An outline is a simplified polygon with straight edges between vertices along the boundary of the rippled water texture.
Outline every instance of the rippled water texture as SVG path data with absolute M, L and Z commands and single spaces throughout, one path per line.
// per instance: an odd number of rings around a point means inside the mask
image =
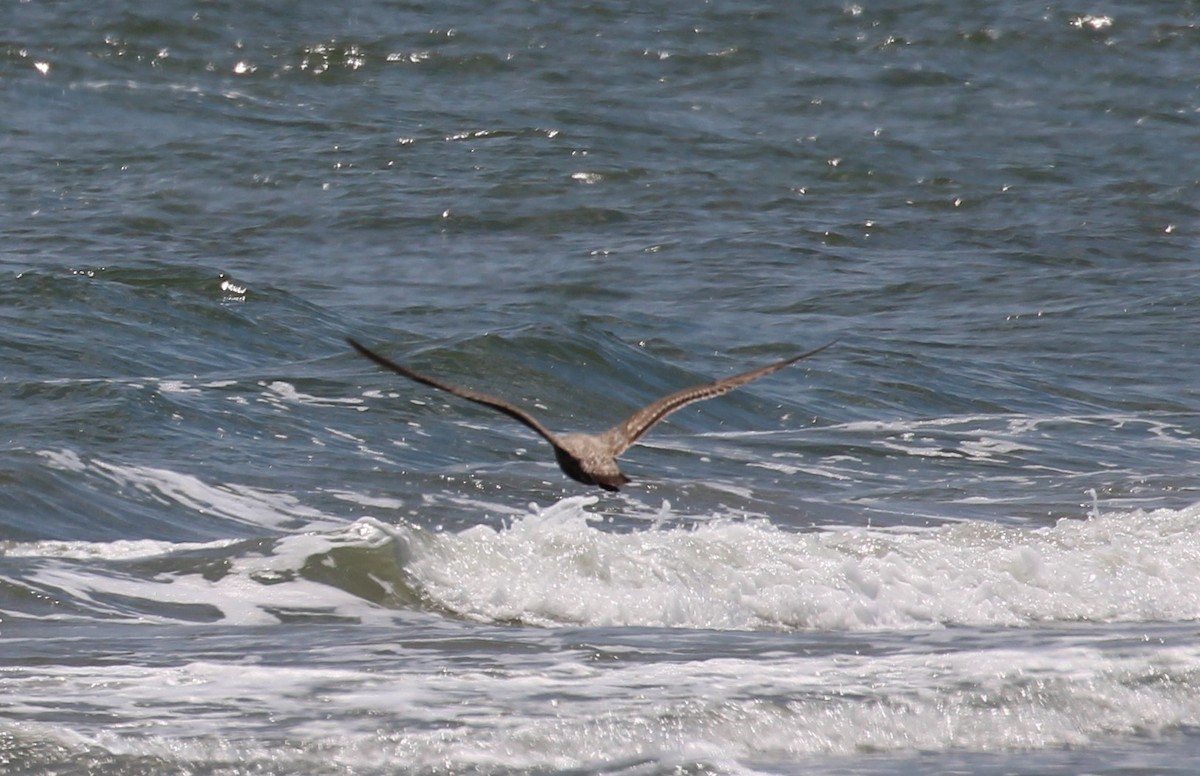
M 1193 5 L 1142 1 L 1066 9 L 1037 3 L 504 3 L 10 3 L 0 6 L 0 324 L 0 771 L 6 774 L 761 773 L 1190 773 L 1200 753 L 1200 495 L 1200 323 L 1197 12 Z M 510 418 L 383 371 L 348 348 L 349 335 L 422 372 L 512 400 L 557 431 L 602 430 L 660 395 L 835 341 L 834 347 L 741 389 L 673 414 L 621 459 L 631 485 L 612 495 L 567 480 L 544 442 Z

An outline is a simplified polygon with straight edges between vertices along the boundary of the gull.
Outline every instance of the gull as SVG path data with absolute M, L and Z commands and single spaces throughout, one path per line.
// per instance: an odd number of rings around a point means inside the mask
M 768 365 L 708 383 L 683 389 L 665 396 L 635 412 L 619 424 L 599 434 L 579 433 L 555 434 L 524 410 L 511 403 L 488 394 L 460 387 L 420 374 L 373 351 L 352 338 L 346 340 L 359 353 L 379 365 L 409 379 L 502 412 L 533 430 L 553 447 L 557 463 L 567 476 L 585 485 L 595 485 L 607 491 L 615 491 L 631 481 L 619 469 L 616 459 L 667 415 L 692 403 L 712 398 L 782 369 L 800 360 L 816 354 L 831 346 L 834 342 Z

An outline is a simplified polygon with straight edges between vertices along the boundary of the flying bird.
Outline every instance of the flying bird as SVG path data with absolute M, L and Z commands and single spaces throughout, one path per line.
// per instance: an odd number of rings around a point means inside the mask
M 557 463 L 567 476 L 586 485 L 596 485 L 607 491 L 614 491 L 631 481 L 619 469 L 616 459 L 637 441 L 657 423 L 671 413 L 689 404 L 721 395 L 733 389 L 775 372 L 830 347 L 834 342 L 772 364 L 708 383 L 687 388 L 668 395 L 635 412 L 619 424 L 599 434 L 577 433 L 555 434 L 524 410 L 500 398 L 449 384 L 416 372 L 375 352 L 349 337 L 347 342 L 359 353 L 383 367 L 414 381 L 497 410 L 524 424 L 545 439 L 553 447 Z

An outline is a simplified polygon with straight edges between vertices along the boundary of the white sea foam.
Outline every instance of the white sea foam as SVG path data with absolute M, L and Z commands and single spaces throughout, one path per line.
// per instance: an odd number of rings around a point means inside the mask
M 1200 723 L 1200 699 L 1191 680 L 1200 669 L 1200 647 L 1141 644 L 1121 649 L 1066 643 L 1027 649 L 990 648 L 863 655 L 834 654 L 731 657 L 687 661 L 653 659 L 598 661 L 584 651 L 545 655 L 522 651 L 520 659 L 473 669 L 468 660 L 446 671 L 438 654 L 415 651 L 382 661 L 363 653 L 361 665 L 277 665 L 249 659 L 180 661 L 167 665 L 44 665 L 13 668 L 5 674 L 6 717 L 1 729 L 79 749 L 161 759 L 170 764 L 239 762 L 245 771 L 380 773 L 380 763 L 403 763 L 413 771 L 586 769 L 632 763 L 711 763 L 724 772 L 744 772 L 746 763 L 871 752 L 1022 751 L 1089 745 L 1108 736 L 1160 732 Z M 55 711 L 65 696 L 78 708 L 71 730 L 35 722 Z M 284 749 L 268 742 L 291 741 Z
M 211 484 L 195 476 L 160 467 L 118 464 L 98 459 L 85 460 L 70 450 L 44 450 L 37 453 L 50 467 L 71 472 L 90 472 L 123 488 L 129 488 L 157 501 L 169 504 L 176 504 L 199 514 L 210 515 L 248 525 L 281 529 L 293 528 L 298 524 L 310 528 L 324 527 L 336 528 L 341 522 L 303 504 L 291 494 L 238 484 Z
M 45 614 L 7 613 L 24 619 L 63 620 L 117 619 L 149 623 L 187 622 L 199 612 L 203 620 L 218 619 L 228 625 L 265 625 L 278 623 L 282 617 L 388 621 L 387 612 L 340 588 L 299 573 L 314 557 L 334 574 L 338 563 L 330 553 L 341 546 L 362 549 L 386 547 L 395 558 L 404 559 L 406 545 L 387 527 L 367 517 L 337 530 L 284 535 L 261 549 L 257 544 L 239 552 L 239 542 L 227 540 L 208 543 L 174 543 L 155 541 L 84 542 L 48 541 L 13 543 L 4 549 L 4 555 L 45 561 L 12 581 L 47 598 L 71 602 L 71 610 Z M 211 566 L 192 567 L 186 564 L 174 569 L 166 562 L 151 576 L 129 567 L 129 562 L 162 559 L 197 551 L 218 551 L 222 560 L 217 571 Z M 103 561 L 103 565 L 82 566 L 74 561 Z M 376 584 L 385 589 L 390 580 L 376 579 Z
M 674 523 L 659 530 L 608 531 L 585 509 L 596 499 L 582 496 L 514 519 L 503 529 L 479 526 L 456 533 L 439 533 L 415 545 L 408 570 L 427 595 L 439 605 L 472 619 L 542 625 L 637 626 L 731 629 L 835 629 L 927 628 L 945 625 L 1007 626 L 1049 621 L 1167 621 L 1200 619 L 1200 533 L 1195 529 L 1200 507 L 1125 512 L 1060 521 L 1052 527 L 1031 529 L 974 521 L 928 529 L 896 530 L 849 528 L 802 533 L 783 530 L 764 520 L 711 519 L 684 527 Z
M 180 660 L 98 664 L 50 662 L 6 667 L 4 735 L 50 743 L 82 757 L 155 758 L 179 769 L 290 772 L 381 773 L 380 763 L 404 762 L 414 770 L 662 770 L 700 762 L 726 773 L 746 773 L 755 762 L 781 763 L 862 753 L 1042 751 L 1200 725 L 1200 646 L 1157 623 L 1199 618 L 1200 505 L 1176 510 L 1101 512 L 1038 529 L 971 521 L 933 528 L 785 530 L 767 521 L 681 515 L 665 502 L 643 529 L 618 531 L 596 508 L 597 498 L 583 497 L 506 513 L 506 525 L 449 532 L 362 518 L 346 525 L 316 511 L 310 529 L 254 540 L 182 544 L 158 541 L 36 542 L 8 546 L 22 574 L 9 580 L 41 595 L 71 600 L 72 607 L 39 618 L 171 623 L 197 618 L 227 626 L 265 626 L 307 616 L 396 628 L 397 609 L 416 606 L 416 597 L 366 600 L 346 574 L 384 589 L 413 584 L 436 610 L 487 623 L 816 632 L 712 637 L 764 640 L 748 653 L 720 648 L 687 660 L 646 649 L 645 632 L 594 631 L 602 646 L 560 646 L 553 632 L 458 624 L 470 638 L 413 642 L 411 630 L 381 650 L 347 630 L 330 654 L 282 665 L 237 651 L 222 659 L 220 641 Z M 1155 624 L 1170 640 L 1140 639 L 1127 627 L 1073 628 L 1078 621 Z M 53 718 L 64 697 L 80 710 L 69 729 L 36 721 Z M 113 467 L 52 453 L 47 461 L 111 474 Z M 830 645 L 828 631 L 876 631 L 852 636 L 869 650 Z M 488 640 L 500 633 L 531 648 L 498 649 Z M 1015 627 L 982 636 L 941 626 Z M 495 504 L 463 501 L 458 507 L 505 515 Z M 6 616 L 8 645 L 26 649 Z M 219 568 L 186 562 L 197 555 L 219 561 Z M 137 470 L 160 485 L 177 479 Z M 893 630 L 926 631 L 900 642 Z
M 260 400 L 273 405 L 299 404 L 320 407 L 334 407 L 348 405 L 363 405 L 362 399 L 355 397 L 325 397 L 308 394 L 298 391 L 293 384 L 285 381 L 273 381 L 269 383 L 259 381 L 259 386 L 266 388 Z
M 359 620 L 385 614 L 340 587 L 305 577 L 300 572 L 313 556 L 333 564 L 328 553 L 345 546 L 366 550 L 385 545 L 397 556 L 403 541 L 368 518 L 348 525 L 345 520 L 308 506 L 290 494 L 233 483 L 215 484 L 165 468 L 117 464 L 97 459 L 86 460 L 69 451 L 46 450 L 39 453 L 50 467 L 78 473 L 87 473 L 140 494 L 144 498 L 250 528 L 257 539 L 217 539 L 206 542 L 175 542 L 158 540 L 76 541 L 50 540 L 0 543 L 0 555 L 33 561 L 3 580 L 33 592 L 37 598 L 70 604 L 60 608 L 0 612 L 0 617 L 56 620 L 119 619 L 147 622 L 191 621 L 199 610 L 201 619 L 219 619 L 230 624 L 276 624 L 282 615 L 336 617 Z M 149 572 L 134 566 L 149 559 L 157 561 Z M 207 562 L 188 562 L 187 555 L 202 554 Z
M 160 393 L 169 394 L 201 394 L 199 389 L 192 387 L 182 380 L 169 380 L 166 379 L 157 381 L 157 386 Z
M 393 527 L 366 517 L 352 524 L 303 504 L 293 496 L 232 484 L 213 484 L 169 470 L 85 460 L 67 452 L 42 452 L 51 467 L 94 473 L 157 500 L 261 529 L 270 547 L 238 549 L 232 541 L 188 544 L 146 541 L 9 543 L 4 550 L 11 556 L 67 560 L 126 561 L 200 551 L 225 557 L 219 576 L 183 562 L 175 571 L 169 563 L 152 578 L 77 565 L 42 564 L 20 582 L 113 618 L 130 609 L 111 600 L 207 606 L 231 623 L 277 622 L 279 611 L 313 612 L 358 619 L 377 617 L 385 594 L 368 601 L 355 595 L 354 568 L 333 568 L 328 575 L 301 574 L 307 563 L 335 564 L 332 554 L 338 547 L 376 553 L 339 558 L 341 563 L 370 563 L 380 587 L 408 584 L 433 606 L 475 621 L 555 626 L 631 626 L 735 630 L 852 630 L 929 629 L 948 625 L 1021 626 L 1045 622 L 1165 622 L 1200 620 L 1200 505 L 1180 509 L 1098 512 L 1038 529 L 973 520 L 936 527 L 871 528 L 843 526 L 804 532 L 787 530 L 765 518 L 680 515 L 665 504 L 656 512 L 637 511 L 641 528 L 616 530 L 604 515 L 592 512 L 596 497 L 572 497 L 548 507 L 520 509 L 479 500 L 455 499 L 456 510 L 478 511 L 486 523 L 461 531 L 432 531 L 403 523 Z M 171 619 L 169 608 L 132 607 L 138 617 Z M 367 507 L 391 503 L 335 494 Z M 413 508 L 441 510 L 444 497 Z
M 207 549 L 217 549 L 233 545 L 236 541 L 226 540 L 205 543 L 197 542 L 173 542 L 154 540 L 121 540 L 110 542 L 43 540 L 23 543 L 10 543 L 3 548 L 3 555 L 10 557 L 47 558 L 78 560 L 138 560 L 163 557 L 176 553 Z

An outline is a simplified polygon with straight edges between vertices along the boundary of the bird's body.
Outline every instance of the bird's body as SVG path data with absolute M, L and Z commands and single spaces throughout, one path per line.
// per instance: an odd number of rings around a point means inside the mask
M 536 432 L 553 446 L 558 465 L 570 478 L 587 485 L 596 485 L 608 491 L 615 491 L 630 481 L 619 469 L 616 459 L 657 423 L 669 414 L 689 404 L 721 395 L 735 388 L 772 373 L 825 349 L 833 343 L 769 365 L 709 383 L 684 389 L 666 396 L 635 412 L 621 423 L 599 434 L 578 433 L 554 434 L 527 412 L 506 401 L 490 395 L 455 386 L 415 372 L 374 352 L 351 338 L 348 343 L 358 352 L 381 366 L 412 380 L 489 407 L 508 415 Z
M 607 433 L 597 435 L 582 433 L 569 433 L 557 437 L 557 443 L 553 442 L 557 462 L 562 470 L 573 479 L 584 484 L 597 485 L 605 490 L 614 491 L 630 481 L 619 469 L 616 460 L 617 446 Z

